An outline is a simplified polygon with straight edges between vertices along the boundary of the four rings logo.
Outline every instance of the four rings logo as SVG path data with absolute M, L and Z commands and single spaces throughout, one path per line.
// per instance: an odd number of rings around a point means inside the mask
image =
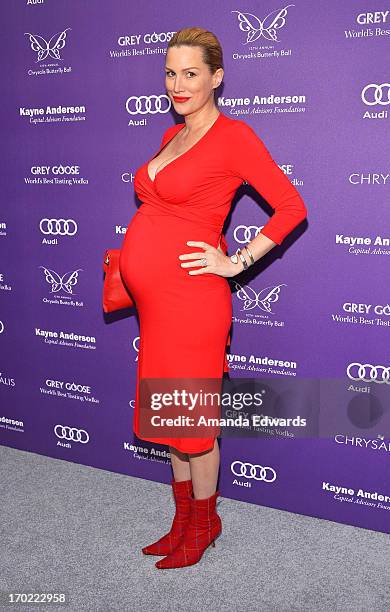
M 171 106 L 170 98 L 167 95 L 163 94 L 161 95 L 139 96 L 130 96 L 126 101 L 126 110 L 130 115 L 147 114 L 165 114 L 170 110 Z
M 262 481 L 270 483 L 275 481 L 277 476 L 275 470 L 270 467 L 264 467 L 256 464 L 256 465 L 250 464 L 252 463 L 243 462 L 236 460 L 231 465 L 231 470 L 234 475 L 240 477 L 244 477 L 249 479 L 253 479 L 258 481 Z
M 63 439 L 70 441 L 79 442 L 84 444 L 89 441 L 89 434 L 84 430 L 58 424 L 53 428 L 55 433 L 58 438 Z
M 77 231 L 77 223 L 72 219 L 51 219 L 45 218 L 41 220 L 39 226 L 40 230 L 43 234 L 58 235 L 62 235 L 73 236 Z
M 233 236 L 237 243 L 242 244 L 247 243 L 251 240 L 258 235 L 263 226 L 253 226 L 239 225 L 234 229 Z
M 385 106 L 390 104 L 390 83 L 383 83 L 380 85 L 372 83 L 367 85 L 366 85 L 362 91 L 361 96 L 362 101 L 367 105 L 371 106 L 379 104 Z
M 132 344 L 133 348 L 136 352 L 137 353 L 135 361 L 138 361 L 139 350 L 139 346 L 140 336 L 136 336 L 133 340 Z
M 353 380 L 357 381 L 368 382 L 374 382 L 380 384 L 389 384 L 390 374 L 390 367 L 386 367 L 381 365 L 362 364 L 354 362 L 348 365 L 347 372 L 348 377 Z

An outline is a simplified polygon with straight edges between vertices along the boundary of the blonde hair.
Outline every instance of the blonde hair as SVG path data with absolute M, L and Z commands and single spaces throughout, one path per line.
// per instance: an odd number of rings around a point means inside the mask
M 209 66 L 209 68 L 212 75 L 219 68 L 223 68 L 223 55 L 222 48 L 216 36 L 211 32 L 205 29 L 198 27 L 191 27 L 187 28 L 184 28 L 174 33 L 167 46 L 167 50 L 172 47 L 184 45 L 201 47 L 203 62 Z

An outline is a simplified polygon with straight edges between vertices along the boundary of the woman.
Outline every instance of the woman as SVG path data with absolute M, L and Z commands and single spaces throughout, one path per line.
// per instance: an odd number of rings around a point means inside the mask
M 306 216 L 306 208 L 298 192 L 272 158 L 262 141 L 248 124 L 219 112 L 213 97 L 224 76 L 222 52 L 219 42 L 210 31 L 194 27 L 177 31 L 169 42 L 166 57 L 166 90 L 176 112 L 183 115 L 185 121 L 166 129 L 158 152 L 136 171 L 134 183 L 135 190 L 142 203 L 128 226 L 121 249 L 120 267 L 122 276 L 136 303 L 140 322 L 140 339 L 134 419 L 134 431 L 140 439 L 169 445 L 173 474 L 172 485 L 176 508 L 170 531 L 156 542 L 142 549 L 145 554 L 165 556 L 156 563 L 158 569 L 188 566 L 197 563 L 222 530 L 221 519 L 216 511 L 217 485 L 220 458 L 217 437 L 160 436 L 147 429 L 139 405 L 139 384 L 141 379 L 150 378 L 222 379 L 223 371 L 227 371 L 226 350 L 232 318 L 231 291 L 227 280 L 252 265 L 289 234 Z M 222 229 L 235 192 L 243 181 L 247 181 L 274 207 L 275 213 L 255 238 L 233 256 L 227 256 Z

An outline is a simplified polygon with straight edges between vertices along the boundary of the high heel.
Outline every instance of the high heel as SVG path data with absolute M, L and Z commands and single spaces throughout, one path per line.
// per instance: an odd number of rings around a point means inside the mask
M 221 493 L 217 490 L 210 498 L 204 499 L 194 499 L 191 495 L 190 502 L 190 518 L 184 536 L 176 548 L 168 555 L 162 559 L 156 562 L 155 566 L 159 569 L 175 568 L 188 566 L 196 564 L 201 558 L 208 547 L 215 547 L 215 539 L 222 533 L 222 524 L 221 519 L 216 510 L 216 499 Z
M 177 482 L 172 478 L 171 483 L 176 508 L 175 513 L 170 531 L 156 542 L 142 548 L 142 552 L 146 555 L 153 555 L 162 556 L 170 554 L 180 542 L 185 532 L 190 516 L 190 502 L 192 491 L 192 480 L 183 481 Z

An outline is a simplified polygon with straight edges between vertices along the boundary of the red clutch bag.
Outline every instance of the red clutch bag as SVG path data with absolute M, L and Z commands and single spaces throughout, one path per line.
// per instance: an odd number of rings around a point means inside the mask
M 106 314 L 117 310 L 134 306 L 135 304 L 122 279 L 119 268 L 119 263 L 120 249 L 107 249 L 104 254 L 103 269 L 105 273 L 103 288 L 103 310 Z

